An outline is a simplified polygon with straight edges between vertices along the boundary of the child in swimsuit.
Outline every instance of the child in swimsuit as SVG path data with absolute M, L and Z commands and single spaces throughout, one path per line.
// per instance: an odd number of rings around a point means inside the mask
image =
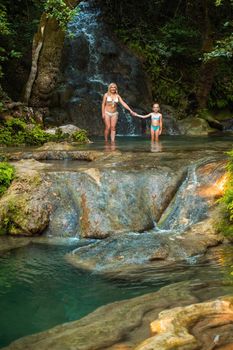
M 152 107 L 153 112 L 150 113 L 146 115 L 140 115 L 136 113 L 133 114 L 136 116 L 142 118 L 146 118 L 151 117 L 151 140 L 152 142 L 156 141 L 156 143 L 159 139 L 159 135 L 161 134 L 162 130 L 162 115 L 160 112 L 159 114 L 160 108 L 158 103 L 154 103 Z

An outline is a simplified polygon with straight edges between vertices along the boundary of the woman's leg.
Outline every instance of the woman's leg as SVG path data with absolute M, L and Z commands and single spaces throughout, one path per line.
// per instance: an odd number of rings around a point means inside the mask
M 116 126 L 118 119 L 118 115 L 114 116 L 112 116 L 111 119 L 111 142 L 114 142 L 115 140 L 116 130 Z
M 105 129 L 104 133 L 105 141 L 108 141 L 108 138 L 110 130 L 110 120 L 111 120 L 109 116 L 106 114 L 105 115 L 104 121 L 105 125 Z
M 155 134 L 154 130 L 153 129 L 152 127 L 151 130 L 151 142 L 154 142 Z

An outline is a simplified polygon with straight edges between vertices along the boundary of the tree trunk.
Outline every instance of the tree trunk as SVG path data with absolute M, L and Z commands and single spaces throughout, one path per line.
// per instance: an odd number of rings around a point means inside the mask
M 49 107 L 51 95 L 56 85 L 58 75 L 60 66 L 62 51 L 64 43 L 65 33 L 59 25 L 56 19 L 46 17 L 43 13 L 38 30 L 33 40 L 32 63 L 31 72 L 26 86 L 24 98 L 25 102 L 31 106 L 40 107 Z M 71 8 L 75 7 L 80 1 L 78 0 L 67 0 L 66 3 Z
M 210 61 L 202 63 L 200 69 L 199 79 L 197 83 L 196 94 L 198 105 L 199 110 L 203 109 L 207 107 L 208 98 L 212 87 L 216 70 L 217 65 L 217 61 L 210 60 Z M 203 38 L 202 49 L 202 53 L 210 52 L 213 48 L 213 38 L 212 27 L 210 22 L 209 13 L 209 4 L 208 0 L 202 1 L 203 9 L 203 23 L 202 28 Z
M 32 90 L 33 85 L 36 78 L 37 73 L 38 69 L 38 62 L 41 50 L 43 45 L 44 33 L 46 23 L 47 19 L 43 15 L 40 22 L 40 25 L 38 31 L 35 35 L 33 39 L 32 58 L 32 62 L 30 74 L 26 85 L 25 90 L 23 101 L 28 105 L 29 100 L 31 96 Z

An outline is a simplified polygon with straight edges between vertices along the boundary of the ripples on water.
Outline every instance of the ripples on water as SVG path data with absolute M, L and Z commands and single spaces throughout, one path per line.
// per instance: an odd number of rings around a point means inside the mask
M 0 258 L 0 308 L 1 312 L 0 323 L 0 346 L 3 346 L 20 337 L 53 327 L 58 324 L 78 319 L 89 313 L 102 305 L 115 301 L 133 297 L 157 290 L 161 287 L 179 281 L 211 281 L 212 285 L 210 295 L 219 295 L 223 292 L 219 286 L 223 282 L 228 286 L 231 282 L 230 274 L 233 263 L 232 247 L 224 252 L 220 250 L 216 253 L 211 266 L 206 261 L 198 265 L 181 264 L 164 268 L 147 267 L 142 272 L 143 280 L 132 273 L 127 281 L 121 280 L 106 280 L 96 275 L 78 270 L 67 263 L 64 258 L 65 253 L 74 248 L 70 246 L 31 245 L 26 247 L 17 249 L 7 253 Z

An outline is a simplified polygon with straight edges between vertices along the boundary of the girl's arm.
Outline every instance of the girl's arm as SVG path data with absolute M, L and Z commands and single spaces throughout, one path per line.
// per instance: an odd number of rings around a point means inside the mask
M 146 115 L 142 115 L 135 113 L 135 116 L 142 118 L 146 118 L 151 117 L 151 113 L 150 113 Z
M 135 114 L 134 113 L 128 105 L 124 102 L 122 98 L 118 95 L 119 102 L 121 103 L 124 108 L 128 110 L 131 114 Z
M 105 106 L 106 102 L 107 94 L 104 94 L 102 104 L 102 117 L 104 120 L 105 116 Z
M 163 133 L 162 132 L 162 124 L 163 126 L 162 117 L 162 113 L 160 116 L 160 125 L 159 134 Z

